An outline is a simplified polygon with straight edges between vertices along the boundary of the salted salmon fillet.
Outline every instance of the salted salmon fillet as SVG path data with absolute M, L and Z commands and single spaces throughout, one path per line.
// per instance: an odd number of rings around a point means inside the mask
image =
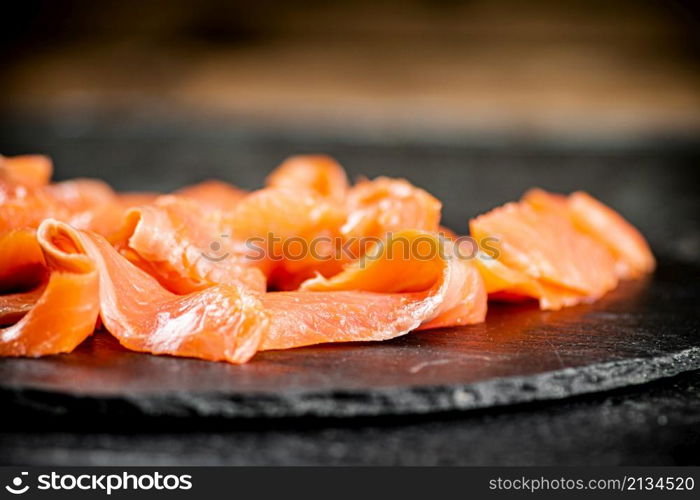
M 170 193 L 118 193 L 105 183 L 91 178 L 51 183 L 52 162 L 42 156 L 0 157 L 0 327 L 0 356 L 37 356 L 70 352 L 100 325 L 129 350 L 234 363 L 248 362 L 258 351 L 293 348 L 329 342 L 380 341 L 423 330 L 480 323 L 486 319 L 487 300 L 537 299 L 542 309 L 556 309 L 598 299 L 624 279 L 633 279 L 652 271 L 656 262 L 643 236 L 616 212 L 583 192 L 565 196 L 532 189 L 518 202 L 508 203 L 470 221 L 472 244 L 476 240 L 476 257 L 462 254 L 463 237 L 440 226 L 442 204 L 435 196 L 403 179 L 381 177 L 350 184 L 342 167 L 329 156 L 312 155 L 291 157 L 268 176 L 265 188 L 248 192 L 221 181 L 211 180 Z
M 617 286 L 618 280 L 634 277 L 653 270 L 654 258 L 642 236 L 617 213 L 585 193 L 575 193 L 569 197 L 547 193 L 542 190 L 532 190 L 526 194 L 521 202 L 509 203 L 470 221 L 471 234 L 481 245 L 483 250 L 477 263 L 484 277 L 487 289 L 492 297 L 513 299 L 528 297 L 539 299 L 542 309 L 555 309 L 595 300 Z M 484 247 L 486 242 L 494 245 L 497 255 L 489 254 Z

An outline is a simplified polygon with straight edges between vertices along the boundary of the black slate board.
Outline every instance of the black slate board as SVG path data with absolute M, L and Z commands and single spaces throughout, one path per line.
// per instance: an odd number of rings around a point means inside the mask
M 560 398 L 643 383 L 700 368 L 699 266 L 663 261 L 654 276 L 644 281 L 626 283 L 596 304 L 543 313 L 532 304 L 492 306 L 486 324 L 414 333 L 389 342 L 335 345 L 259 354 L 251 363 L 241 366 L 132 353 L 121 348 L 108 334 L 99 333 L 71 354 L 38 359 L 5 359 L 0 362 L 0 397 L 4 408 L 17 412 L 25 408 L 57 415 L 75 411 L 162 417 L 286 417 L 309 416 L 340 417 L 392 414 L 414 414 L 471 409 Z
M 77 422 L 82 433 L 84 425 L 132 415 L 140 422 L 130 430 L 143 428 L 144 416 L 174 416 L 179 429 L 185 427 L 182 416 L 202 416 L 188 425 L 210 427 L 215 417 L 328 415 L 334 416 L 407 414 L 440 412 L 563 397 L 636 384 L 698 368 L 698 270 L 700 250 L 698 179 L 699 142 L 695 136 L 680 141 L 670 138 L 648 138 L 636 143 L 539 142 L 533 138 L 483 137 L 438 138 L 348 134 L 334 135 L 321 130 L 252 128 L 236 120 L 200 120 L 156 113 L 151 108 L 137 115 L 109 116 L 86 112 L 55 115 L 0 114 L 0 149 L 5 155 L 40 151 L 55 158 L 57 179 L 85 176 L 101 177 L 120 189 L 150 189 L 166 191 L 212 176 L 250 188 L 258 188 L 271 168 L 289 154 L 324 152 L 338 157 L 352 177 L 384 175 L 405 177 L 442 199 L 445 224 L 463 233 L 469 217 L 516 198 L 533 185 L 564 192 L 583 188 L 618 210 L 646 235 L 655 251 L 668 256 L 650 283 L 624 287 L 596 305 L 543 314 L 530 306 L 491 308 L 488 324 L 459 330 L 417 333 L 387 343 L 320 347 L 261 355 L 244 367 L 123 352 L 108 336 L 97 335 L 72 355 L 36 360 L 0 360 L 0 404 L 5 418 L 15 415 L 13 430 L 20 424 L 36 430 L 34 416 L 43 424 Z M 587 417 L 560 425 L 586 444 L 598 429 Z M 508 457 L 523 456 L 512 448 L 512 436 L 523 434 L 520 428 L 501 440 Z M 425 442 L 432 442 L 439 429 L 430 427 Z M 373 448 L 388 448 L 372 436 Z M 498 436 L 488 431 L 490 448 Z M 165 419 L 155 417 L 154 424 L 160 429 Z M 458 418 L 476 418 L 469 411 Z M 366 419 L 345 419 L 344 425 Z M 23 433 L 17 442 L 29 443 Z M 599 416 L 607 418 L 607 405 Z

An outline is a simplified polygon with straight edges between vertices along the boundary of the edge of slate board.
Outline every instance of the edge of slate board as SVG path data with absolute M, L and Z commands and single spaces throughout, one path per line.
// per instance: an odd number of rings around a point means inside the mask
M 74 414 L 108 413 L 112 416 L 166 417 L 233 418 L 253 418 L 326 417 L 341 418 L 365 416 L 418 414 L 470 410 L 547 400 L 553 400 L 647 383 L 700 369 L 700 347 L 692 347 L 681 351 L 657 357 L 629 359 L 541 373 L 536 375 L 498 378 L 463 385 L 384 388 L 356 391 L 298 392 L 291 391 L 274 394 L 187 393 L 183 392 L 110 398 L 18 388 L 0 388 L 0 399 L 7 410 L 40 412 L 57 417 Z

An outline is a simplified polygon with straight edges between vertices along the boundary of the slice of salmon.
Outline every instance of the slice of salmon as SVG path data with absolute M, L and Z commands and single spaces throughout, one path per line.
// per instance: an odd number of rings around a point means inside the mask
M 207 180 L 191 186 L 188 186 L 179 190 L 174 193 L 182 197 L 195 201 L 208 208 L 225 212 L 230 212 L 234 210 L 236 206 L 248 193 L 245 191 L 227 183 L 216 180 Z
M 637 278 L 652 271 L 655 267 L 655 259 L 647 242 L 639 231 L 619 214 L 585 192 L 576 192 L 567 197 L 562 195 L 552 194 L 540 189 L 532 189 L 524 196 L 524 200 L 534 206 L 549 210 L 561 210 L 566 213 L 577 228 L 605 246 L 614 256 L 618 276 L 623 279 L 630 279 Z
M 341 271 L 345 265 L 362 256 L 369 245 L 385 237 L 387 233 L 404 229 L 421 229 L 435 232 L 439 227 L 441 203 L 426 192 L 401 179 L 378 178 L 372 181 L 363 181 L 348 189 L 347 177 L 342 167 L 329 157 L 318 155 L 290 157 L 268 177 L 268 188 L 254 192 L 242 201 L 226 222 L 235 240 L 248 242 L 265 249 L 268 258 L 260 261 L 271 288 L 281 290 L 294 290 L 304 281 L 318 273 L 328 278 Z
M 474 262 L 482 276 L 490 299 L 508 302 L 517 302 L 529 298 L 539 299 L 540 308 L 544 310 L 556 310 L 594 300 L 575 291 L 534 279 L 526 273 L 508 267 L 499 260 L 484 252 L 480 252 Z
M 336 205 L 309 191 L 295 191 L 285 188 L 265 188 L 252 193 L 239 203 L 234 212 L 229 216 L 224 217 L 223 223 L 234 238 L 241 240 L 259 237 L 266 238 L 272 235 L 280 239 L 295 237 L 310 238 L 320 234 L 329 234 L 337 232 L 345 217 L 344 211 Z
M 79 229 L 94 231 L 110 239 L 121 228 L 127 210 L 135 206 L 153 203 L 158 196 L 153 193 L 117 193 L 108 185 L 101 181 L 87 178 L 59 182 L 46 187 L 46 192 L 68 212 L 60 219 Z
M 15 229 L 36 228 L 43 219 L 50 217 L 67 218 L 69 214 L 67 209 L 45 192 L 44 188 L 22 184 L 9 180 L 0 179 L 0 234 Z
M 10 157 L 5 157 L 0 154 L 0 180 L 14 184 L 35 188 L 43 187 L 49 183 L 53 170 L 53 166 L 51 161 L 48 157 L 40 155 L 25 155 Z
M 37 237 L 43 251 L 50 275 L 45 286 L 32 292 L 0 298 L 0 315 L 4 317 L 4 321 L 20 320 L 15 324 L 0 330 L 0 356 L 29 356 L 34 357 L 71 351 L 93 332 L 99 311 L 98 286 L 98 275 L 92 260 L 81 252 L 80 247 L 70 240 L 40 229 Z
M 93 232 L 81 231 L 59 221 L 48 219 L 41 224 L 39 231 L 48 242 L 65 242 L 80 251 L 80 256 L 93 263 L 99 277 L 99 312 L 103 325 L 126 348 L 137 351 L 240 363 L 247 361 L 256 352 L 267 327 L 267 317 L 258 298 L 242 289 L 225 286 L 213 286 L 201 291 L 186 295 L 176 295 L 163 288 L 156 279 L 132 264 L 121 255 L 101 236 Z
M 486 293 L 481 274 L 470 260 L 460 258 L 455 249 L 455 243 L 433 233 L 415 230 L 404 230 L 391 234 L 359 261 L 355 262 L 341 273 L 329 279 L 318 276 L 302 284 L 301 290 L 327 291 L 350 290 L 389 293 L 403 293 L 429 290 L 441 279 L 445 288 L 440 305 L 432 318 L 421 325 L 422 329 L 478 323 L 484 321 L 486 310 Z
M 234 211 L 223 219 L 222 230 L 235 242 L 242 244 L 256 256 L 254 264 L 267 274 L 269 286 L 283 290 L 295 290 L 300 283 L 318 273 L 329 277 L 341 270 L 344 262 L 338 258 L 335 244 L 339 234 L 340 227 L 345 219 L 345 210 L 337 204 L 310 191 L 293 191 L 287 188 L 275 188 L 271 187 L 254 192 L 240 202 Z
M 444 300 L 433 319 L 424 323 L 418 328 L 419 330 L 475 324 L 485 321 L 487 310 L 487 294 L 483 278 L 473 260 L 462 258 L 456 253 L 454 244 L 449 241 L 443 241 L 443 249 L 453 262 L 453 269 L 450 275 L 446 294 Z
M 196 202 L 178 195 L 169 195 L 158 198 L 154 204 L 129 209 L 121 230 L 113 239 L 115 246 L 133 263 L 158 279 L 163 286 L 174 293 L 185 294 L 219 284 L 234 286 L 240 285 L 249 290 L 263 293 L 266 289 L 266 277 L 252 262 L 248 262 L 244 248 L 237 247 L 230 237 L 224 238 L 218 225 L 218 217 Z
M 372 253 L 329 280 L 320 276 L 304 282 L 299 292 L 275 292 L 265 295 L 263 302 L 270 316 L 270 329 L 262 344 L 262 349 L 282 349 L 329 342 L 372 341 L 384 340 L 403 335 L 423 325 L 432 327 L 483 322 L 486 309 L 486 296 L 481 277 L 471 265 L 454 258 L 448 258 L 438 250 L 443 243 L 437 235 L 426 232 L 407 230 L 398 233 L 375 248 Z M 425 254 L 413 253 L 421 244 L 429 247 Z
M 76 179 L 52 184 L 46 188 L 46 192 L 66 209 L 68 214 L 61 218 L 77 228 L 95 231 L 107 236 L 115 232 L 120 226 L 124 210 L 120 205 L 117 195 L 106 183 L 93 179 Z
M 618 277 L 615 271 L 615 262 L 608 250 L 592 238 L 576 229 L 566 214 L 558 210 L 544 210 L 536 208 L 527 202 L 506 204 L 472 220 L 470 224 L 471 235 L 485 251 L 490 244 L 498 250 L 494 263 L 484 256 L 476 260 L 484 277 L 488 291 L 492 294 L 501 293 L 538 298 L 543 309 L 556 309 L 577 303 L 595 300 L 617 286 Z
M 288 158 L 268 176 L 266 183 L 267 187 L 282 188 L 298 192 L 307 191 L 324 198 L 340 203 L 344 202 L 348 191 L 348 181 L 344 169 L 331 157 L 324 155 L 301 155 Z
M 51 217 L 68 222 L 76 228 L 94 230 L 107 237 L 120 227 L 125 210 L 135 203 L 143 203 L 146 199 L 144 195 L 128 194 L 117 194 L 104 182 L 93 179 L 76 179 L 53 184 L 49 183 L 53 165 L 48 158 L 37 155 L 14 157 L 0 157 L 0 233 L 11 229 L 36 228 L 43 219 Z
M 441 213 L 441 202 L 424 190 L 414 186 L 404 179 L 393 179 L 385 177 L 380 177 L 373 180 L 364 180 L 355 185 L 348 194 L 347 211 L 347 219 L 340 231 L 347 238 L 366 238 L 371 237 L 382 238 L 389 232 L 407 229 L 416 229 L 434 232 L 438 232 Z

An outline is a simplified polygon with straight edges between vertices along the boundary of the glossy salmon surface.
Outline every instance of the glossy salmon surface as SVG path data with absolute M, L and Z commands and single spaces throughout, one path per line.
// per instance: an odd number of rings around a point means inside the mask
M 555 309 L 596 300 L 617 286 L 620 280 L 638 278 L 654 270 L 655 260 L 643 236 L 617 212 L 581 191 L 568 196 L 533 189 L 522 198 L 470 220 L 472 254 L 465 253 L 465 238 L 440 225 L 442 204 L 435 196 L 403 179 L 382 177 L 350 183 L 341 165 L 326 155 L 291 156 L 269 175 L 263 188 L 249 192 L 220 180 L 208 180 L 169 193 L 120 193 L 98 179 L 77 179 L 51 183 L 52 162 L 44 156 L 0 157 L 0 355 L 33 357 L 70 352 L 96 330 L 113 336 L 127 349 L 151 354 L 189 357 L 240 364 L 264 350 L 287 349 L 323 343 L 382 341 L 420 330 L 432 330 L 487 321 L 488 300 L 537 300 L 542 309 Z
M 549 193 L 540 189 L 533 189 L 524 195 L 522 201 L 509 203 L 471 220 L 470 225 L 471 234 L 480 242 L 483 251 L 477 262 L 485 281 L 488 292 L 494 298 L 515 300 L 528 297 L 538 299 L 542 309 L 554 309 L 594 301 L 617 286 L 619 280 L 636 278 L 654 270 L 655 260 L 645 240 L 637 230 L 614 211 L 586 193 L 576 192 L 569 196 Z M 488 251 L 482 246 L 490 244 Z

